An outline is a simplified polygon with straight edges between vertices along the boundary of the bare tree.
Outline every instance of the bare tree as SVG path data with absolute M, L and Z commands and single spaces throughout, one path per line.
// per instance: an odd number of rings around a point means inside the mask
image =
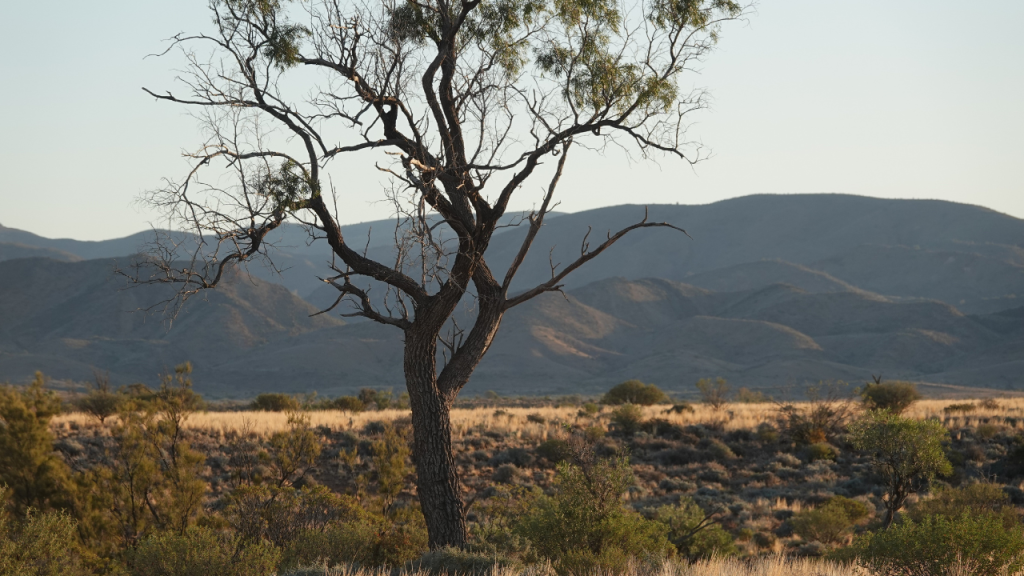
M 188 64 L 178 77 L 183 93 L 145 91 L 160 100 L 191 106 L 207 134 L 204 143 L 190 155 L 191 170 L 146 198 L 196 235 L 197 244 L 160 243 L 132 274 L 140 282 L 170 282 L 180 286 L 174 304 L 219 284 L 231 268 L 257 259 L 272 263 L 271 232 L 289 220 L 304 225 L 312 241 L 325 241 L 334 273 L 321 279 L 338 290 L 335 306 L 348 301 L 354 314 L 398 328 L 404 332 L 404 372 L 412 409 L 418 492 L 432 547 L 464 544 L 466 529 L 459 479 L 451 449 L 449 408 L 487 351 L 506 311 L 541 294 L 560 290 L 564 278 L 633 230 L 653 227 L 680 228 L 645 218 L 591 243 L 584 237 L 578 258 L 564 266 L 552 265 L 550 280 L 510 295 L 511 285 L 549 211 L 570 150 L 581 146 L 600 150 L 614 143 L 645 158 L 654 152 L 692 163 L 701 159 L 701 147 L 685 139 L 687 115 L 707 105 L 703 90 L 683 91 L 678 78 L 713 49 L 722 22 L 742 16 L 745 8 L 730 0 L 646 0 L 628 7 L 609 0 L 406 0 L 354 1 L 211 0 L 212 31 L 173 38 Z M 339 225 L 333 174 L 350 168 L 343 159 L 365 166 L 368 152 L 379 154 L 374 166 L 388 177 L 385 195 L 398 214 L 393 260 L 372 259 L 360 239 L 345 238 Z M 519 220 L 529 228 L 507 271 L 492 270 L 485 257 L 493 233 L 508 221 L 509 200 L 531 179 L 544 178 L 539 208 Z M 473 304 L 469 321 L 457 322 L 455 314 L 463 301 Z M 309 92 L 306 98 L 293 98 L 299 83 Z

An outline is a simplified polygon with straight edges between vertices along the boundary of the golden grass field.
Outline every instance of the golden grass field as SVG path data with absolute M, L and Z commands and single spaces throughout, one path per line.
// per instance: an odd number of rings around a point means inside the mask
M 454 437 L 459 439 L 471 430 L 489 430 L 511 433 L 517 437 L 542 440 L 561 431 L 563 423 L 571 423 L 584 418 L 579 415 L 579 407 L 502 408 L 497 413 L 495 408 L 452 409 L 451 415 Z M 905 414 L 918 419 L 939 418 L 951 428 L 971 426 L 996 417 L 1008 427 L 1024 430 L 1024 398 L 996 399 L 997 407 L 983 408 L 980 400 L 922 400 L 915 403 Z M 644 407 L 645 418 L 661 418 L 680 425 L 720 422 L 727 430 L 756 428 L 760 423 L 774 421 L 778 414 L 779 406 L 773 403 L 731 403 L 716 411 L 702 404 L 694 404 L 695 412 L 678 414 L 666 412 L 667 406 Z M 262 436 L 288 428 L 287 413 L 251 411 L 200 412 L 191 416 L 186 423 L 187 427 L 215 433 L 234 433 L 248 430 Z M 322 426 L 335 430 L 360 430 L 370 421 L 389 421 L 409 417 L 409 410 L 386 410 L 355 413 L 332 410 L 319 410 L 306 413 L 313 427 Z M 52 425 L 58 429 L 97 426 L 96 421 L 83 413 L 73 412 L 59 415 L 52 420 Z M 974 403 L 978 408 L 966 414 L 947 414 L 942 410 L 950 404 Z M 603 407 L 602 414 L 610 414 L 610 407 Z M 533 414 L 535 422 L 528 419 Z

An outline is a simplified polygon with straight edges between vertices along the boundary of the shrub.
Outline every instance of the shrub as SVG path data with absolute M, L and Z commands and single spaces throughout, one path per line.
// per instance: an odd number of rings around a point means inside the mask
M 987 513 L 995 514 L 1004 518 L 1004 523 L 1008 528 L 1019 522 L 1017 511 L 1001 485 L 990 482 L 975 482 L 954 488 L 943 488 L 935 491 L 933 497 L 921 500 L 908 511 L 907 516 L 914 521 L 919 522 L 930 516 L 943 516 L 949 518 L 955 518 L 964 514 L 979 515 Z
M 332 409 L 351 412 L 362 412 L 366 406 L 364 404 L 359 398 L 351 396 L 342 396 L 333 400 L 330 405 Z
M 615 424 L 627 435 L 631 435 L 638 431 L 643 421 L 643 412 L 641 408 L 634 404 L 623 404 L 614 410 L 611 415 L 611 422 Z
M 296 411 L 300 409 L 300 404 L 298 400 L 288 395 L 280 393 L 265 393 L 258 395 L 252 403 L 252 409 L 262 411 L 275 412 Z
M 601 408 L 598 404 L 592 402 L 588 402 L 583 404 L 581 412 L 589 416 L 594 416 L 600 412 Z
M 943 408 L 943 412 L 947 414 L 960 413 L 966 414 L 975 411 L 977 407 L 974 403 L 955 403 L 947 406 Z
M 758 425 L 756 433 L 758 440 L 763 443 L 773 443 L 777 441 L 779 436 L 777 429 L 769 423 L 762 423 Z
M 726 380 L 720 377 L 713 380 L 706 378 L 698 380 L 696 386 L 701 396 L 701 401 L 715 410 L 718 410 L 728 402 L 729 386 Z
M 885 410 L 900 414 L 916 401 L 922 398 L 915 384 L 910 382 L 897 381 L 883 382 L 879 381 L 875 383 L 870 383 L 862 390 L 860 395 L 865 405 L 870 409 Z
M 236 537 L 207 528 L 190 527 L 183 534 L 173 533 L 164 533 L 148 537 L 126 555 L 131 576 L 208 576 L 214 574 L 218 576 L 270 576 L 274 574 L 280 554 L 271 544 L 259 542 L 245 545 Z
M 532 413 L 528 414 L 526 418 L 528 422 L 539 424 L 546 424 L 546 419 L 539 414 Z
M 978 438 L 985 440 L 989 440 L 995 437 L 1002 431 L 1002 427 L 996 424 L 990 423 L 984 423 L 978 425 L 975 432 Z
M 690 560 L 736 555 L 738 551 L 730 534 L 714 521 L 714 515 L 705 513 L 690 497 L 681 497 L 678 505 L 672 506 L 667 505 L 656 508 L 652 514 L 653 519 L 666 527 L 668 538 L 676 548 L 680 555 Z
M 557 439 L 550 439 L 541 443 L 536 450 L 538 456 L 556 464 L 563 461 L 570 459 L 573 454 L 569 445 L 565 440 Z
M 808 387 L 805 392 L 808 399 L 808 406 L 803 408 L 790 404 L 783 405 L 780 409 L 779 417 L 780 425 L 795 442 L 808 445 L 827 441 L 841 432 L 851 416 L 851 407 L 845 396 L 846 385 L 840 381 L 836 383 L 825 383 Z
M 539 497 L 535 504 L 514 526 L 515 532 L 530 541 L 540 556 L 551 561 L 558 574 L 584 575 L 597 571 L 620 572 L 632 562 L 642 560 L 656 563 L 672 555 L 674 548 L 667 538 L 665 526 L 647 519 L 623 505 L 622 496 L 634 480 L 626 457 L 621 456 L 610 459 L 598 459 L 589 454 L 581 457 L 578 464 L 563 463 L 559 465 L 554 495 Z
M 53 435 L 49 427 L 50 419 L 60 411 L 60 400 L 54 392 L 44 389 L 45 378 L 38 372 L 31 385 L 21 390 L 8 386 L 0 388 L 0 485 L 8 486 L 15 510 L 21 515 L 30 508 L 44 510 L 65 505 L 69 497 L 69 469 L 53 448 Z
M 49 512 L 41 514 L 30 514 L 16 527 L 0 508 L 0 576 L 85 576 L 91 573 L 83 567 L 80 558 L 75 521 L 63 512 Z M 2 502 L 5 490 L 0 487 L 0 502 Z
M 663 411 L 663 413 L 668 414 L 673 414 L 694 413 L 695 409 L 688 402 L 684 402 L 674 404 L 669 408 Z
M 833 446 L 826 442 L 819 442 L 811 445 L 807 447 L 807 457 L 810 462 L 821 460 L 834 461 L 838 456 L 838 450 Z
M 475 576 L 488 576 L 494 573 L 495 568 L 501 568 L 518 567 L 518 562 L 501 555 L 494 555 L 470 551 L 457 548 L 443 548 L 428 552 L 414 562 L 413 568 L 435 574 Z
M 876 467 L 885 480 L 887 491 L 885 527 L 891 526 L 896 512 L 900 510 L 909 495 L 919 490 L 923 484 L 936 475 L 949 475 L 953 468 L 943 452 L 942 442 L 949 434 L 940 422 L 933 420 L 919 421 L 883 411 L 871 413 L 850 427 L 851 441 L 856 448 L 874 454 Z
M 793 516 L 789 521 L 795 533 L 808 542 L 816 541 L 825 544 L 836 544 L 845 539 L 856 523 L 868 517 L 870 512 L 867 506 L 861 502 L 836 495 L 817 508 L 800 512 Z
M 770 402 L 772 399 L 761 391 L 753 391 L 747 388 L 743 387 L 736 391 L 735 401 L 741 403 L 763 403 Z
M 980 407 L 986 410 L 996 410 L 1000 408 L 1000 405 L 998 401 L 992 398 L 989 398 L 984 400 L 980 403 Z
M 1006 574 L 1017 574 L 1024 570 L 1024 531 L 1018 524 L 1008 529 L 999 516 L 992 514 L 973 515 L 964 514 L 958 517 L 928 516 L 917 522 L 907 520 L 900 522 L 885 530 L 859 538 L 855 545 L 861 564 L 879 576 L 901 576 L 911 574 L 949 574 L 954 567 L 961 567 L 962 573 L 974 576 L 994 576 Z
M 667 403 L 669 400 L 666 394 L 654 384 L 645 384 L 638 380 L 628 380 L 610 389 L 601 399 L 601 403 L 612 405 L 632 404 L 644 406 Z

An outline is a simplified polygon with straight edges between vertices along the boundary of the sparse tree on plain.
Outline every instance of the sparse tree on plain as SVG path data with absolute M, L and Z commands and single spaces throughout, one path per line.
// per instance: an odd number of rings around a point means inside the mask
M 885 527 L 891 526 L 897 512 L 902 508 L 910 494 L 917 492 L 928 481 L 937 475 L 950 475 L 953 467 L 944 454 L 942 442 L 949 434 L 940 421 L 934 420 L 917 420 L 900 416 L 889 411 L 871 411 L 862 419 L 851 424 L 850 429 L 851 441 L 856 448 L 870 453 L 874 456 L 876 467 L 885 479 L 888 490 L 884 503 L 886 508 Z
M 704 91 L 683 89 L 679 78 L 713 49 L 722 22 L 742 16 L 745 8 L 732 0 L 652 0 L 627 6 L 608 0 L 462 0 L 386 0 L 370 3 L 317 0 L 302 3 L 277 0 L 211 0 L 213 30 L 174 38 L 188 62 L 181 74 L 182 92 L 146 92 L 161 100 L 192 107 L 206 131 L 206 140 L 191 154 L 192 168 L 147 199 L 197 236 L 198 244 L 158 245 L 131 275 L 139 282 L 168 282 L 181 287 L 172 309 L 191 296 L 217 286 L 235 266 L 273 258 L 271 232 L 287 222 L 304 224 L 312 241 L 321 241 L 334 273 L 321 279 L 338 290 L 334 307 L 348 301 L 351 312 L 404 332 L 404 370 L 412 411 L 418 492 L 433 548 L 464 544 L 467 532 L 457 470 L 451 449 L 450 407 L 491 344 L 505 312 L 541 294 L 559 290 L 567 276 L 633 230 L 675 225 L 643 219 L 595 241 L 583 237 L 578 258 L 561 266 L 552 262 L 550 280 L 513 294 L 509 290 L 550 210 L 570 152 L 582 147 L 601 150 L 613 143 L 643 157 L 659 153 L 691 163 L 701 160 L 701 147 L 685 137 L 689 114 L 706 106 Z M 343 235 L 334 185 L 346 186 L 345 170 L 372 164 L 391 181 L 384 192 L 397 214 L 393 261 L 371 257 L 359 239 Z M 492 269 L 485 256 L 495 231 L 507 223 L 528 223 L 526 235 L 507 269 Z M 544 188 L 538 208 L 517 222 L 507 211 L 514 193 L 540 178 Z M 460 304 L 472 299 L 469 324 L 454 319 Z

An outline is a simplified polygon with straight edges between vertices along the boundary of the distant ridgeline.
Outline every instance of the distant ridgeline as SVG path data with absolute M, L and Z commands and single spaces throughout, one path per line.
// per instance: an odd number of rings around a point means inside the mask
M 721 376 L 740 387 L 776 388 L 824 380 L 865 381 L 873 373 L 895 378 L 999 389 L 1024 389 L 1024 221 L 983 208 L 940 201 L 887 200 L 841 195 L 761 195 L 698 206 L 651 205 L 650 218 L 684 227 L 693 239 L 668 230 L 642 231 L 626 238 L 571 277 L 565 295 L 549 294 L 509 312 L 491 350 L 467 387 L 467 393 L 537 394 L 596 393 L 631 377 L 654 383 L 668 390 L 691 390 L 698 377 Z M 101 242 L 48 239 L 0 226 L 0 381 L 26 382 L 37 369 L 57 379 L 91 380 L 94 370 L 107 371 L 115 384 L 154 380 L 156 374 L 188 359 L 194 363 L 196 387 L 208 396 L 253 396 L 260 391 L 347 393 L 364 386 L 402 388 L 400 332 L 367 321 L 345 322 L 337 314 L 309 315 L 334 301 L 336 292 L 316 278 L 328 274 L 329 249 L 322 241 L 307 247 L 305 231 L 292 225 L 279 233 L 275 263 L 283 274 L 253 266 L 220 289 L 193 300 L 171 324 L 159 315 L 138 312 L 170 296 L 172 288 L 151 286 L 124 290 L 125 280 L 112 274 L 118 260 L 124 264 L 152 232 Z M 589 226 L 599 235 L 636 219 L 643 206 L 617 206 L 551 218 L 543 228 L 511 291 L 546 280 L 550 276 L 549 251 L 554 262 L 570 262 Z M 346 236 L 364 238 L 370 254 L 383 257 L 391 250 L 392 222 L 373 222 L 346 227 Z M 512 258 L 526 229 L 512 226 L 495 237 L 488 262 L 500 271 Z

